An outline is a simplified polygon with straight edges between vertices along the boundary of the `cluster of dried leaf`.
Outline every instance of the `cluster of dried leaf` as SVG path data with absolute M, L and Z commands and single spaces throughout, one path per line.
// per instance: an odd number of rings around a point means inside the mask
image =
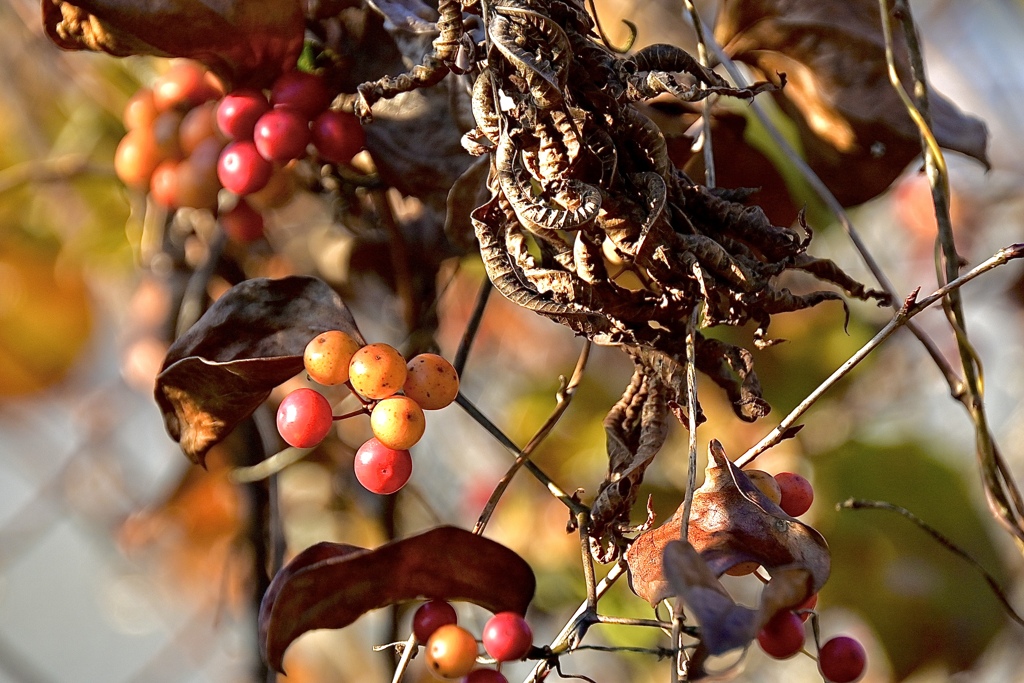
M 703 657 L 746 646 L 767 619 L 820 589 L 829 574 L 829 554 L 821 536 L 768 501 L 713 441 L 705 485 L 695 494 L 689 520 L 679 512 L 665 524 L 629 539 L 630 519 L 646 469 L 664 445 L 670 415 L 686 423 L 684 405 L 697 404 L 686 379 L 686 336 L 693 334 L 695 365 L 727 393 L 739 418 L 751 421 L 768 413 L 748 350 L 696 333 L 694 325 L 755 325 L 755 344 L 766 345 L 771 316 L 843 298 L 832 289 L 796 295 L 777 283 L 786 271 L 803 271 L 855 298 L 882 300 L 832 263 L 806 254 L 811 230 L 775 226 L 748 200 L 750 193 L 704 187 L 673 165 L 665 136 L 645 102 L 670 96 L 685 104 L 726 96 L 745 99 L 770 91 L 796 121 L 811 164 L 848 204 L 863 201 L 882 191 L 919 150 L 916 131 L 890 94 L 875 2 L 725 0 L 715 35 L 732 57 L 748 62 L 774 81 L 736 88 L 677 47 L 656 44 L 623 57 L 605 43 L 581 0 L 440 1 L 436 25 L 423 19 L 434 11 L 416 0 L 310 3 L 308 21 L 315 31 L 349 72 L 377 78 L 358 87 L 354 108 L 368 121 L 376 103 L 405 102 L 451 75 L 449 93 L 417 101 L 445 126 L 421 130 L 422 117 L 380 128 L 403 131 L 405 151 L 377 154 L 381 179 L 436 208 L 438 196 L 448 195 L 447 237 L 459 247 L 477 241 L 490 281 L 509 299 L 594 341 L 622 348 L 636 364 L 633 378 L 605 420 L 610 470 L 591 504 L 587 530 L 596 557 L 609 562 L 625 550 L 634 590 L 653 605 L 671 596 L 686 602 L 703 627 L 689 675 L 699 679 Z M 156 391 L 169 430 L 195 462 L 262 403 L 273 387 L 301 370 L 304 341 L 325 329 L 358 330 L 336 293 L 317 279 L 251 280 L 233 288 L 168 352 Z M 490 608 L 524 610 L 533 593 L 533 576 L 514 553 L 446 528 L 372 551 L 319 545 L 302 554 L 276 579 L 261 611 L 262 642 L 275 669 L 290 641 L 310 628 L 341 627 L 369 609 L 418 596 L 468 599 Z M 293 64 L 304 39 L 299 2 L 230 2 L 218 12 L 191 0 L 141 5 L 113 0 L 43 1 L 43 19 L 49 35 L 62 47 L 196 57 L 236 85 L 264 85 Z M 382 77 L 337 36 L 376 34 L 384 24 L 372 10 L 385 14 L 394 43 L 372 53 L 393 63 L 400 47 L 415 64 L 422 56 L 424 35 L 435 38 L 432 51 L 409 73 Z M 936 96 L 937 137 L 943 144 L 984 159 L 985 128 Z M 757 562 L 772 574 L 757 610 L 737 606 L 717 578 L 740 562 Z M 435 145 L 416 145 L 430 135 L 449 136 L 454 127 L 477 163 L 445 158 L 445 171 L 432 174 Z M 398 149 L 395 135 L 369 127 L 370 152 Z M 380 590 L 348 594 L 360 577 L 377 578 Z M 454 580 L 469 568 L 483 572 L 466 586 Z M 510 584 L 491 585 L 511 567 L 520 573 Z M 472 108 L 473 123 L 462 125 L 459 106 Z M 628 272 L 640 286 L 620 285 L 622 272 Z M 380 583 L 384 565 L 399 583 Z M 430 584 L 431 572 L 449 577 Z

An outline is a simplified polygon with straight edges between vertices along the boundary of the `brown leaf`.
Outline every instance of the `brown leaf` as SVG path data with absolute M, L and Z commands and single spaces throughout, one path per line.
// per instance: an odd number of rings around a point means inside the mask
M 230 0 L 214 3 L 190 0 L 42 0 L 42 19 L 48 38 L 64 49 L 102 51 L 116 56 L 143 55 L 186 57 L 202 62 L 221 77 L 229 87 L 254 86 L 269 86 L 279 74 L 294 67 L 303 44 L 304 32 L 303 4 L 296 0 Z
M 830 572 L 830 558 L 825 540 L 813 528 L 786 514 L 759 491 L 743 471 L 733 465 L 718 442 L 712 441 L 709 450 L 711 455 L 704 484 L 695 492 L 690 517 L 688 539 L 715 576 L 720 576 L 733 566 L 746 562 L 755 562 L 765 567 L 773 578 L 763 594 L 764 610 L 770 610 L 769 617 L 780 609 L 797 604 L 823 586 Z M 664 550 L 670 542 L 682 538 L 683 505 L 665 523 L 636 537 L 626 554 L 632 591 L 654 605 L 664 599 L 678 594 L 679 587 L 669 580 L 662 564 Z M 774 588 L 771 584 L 784 575 L 788 578 Z
M 459 528 L 446 526 L 437 528 L 369 550 L 356 549 L 352 546 L 322 543 L 302 552 L 275 576 L 262 602 L 259 617 L 261 649 L 268 664 L 276 671 L 283 672 L 282 663 L 285 650 L 300 635 L 314 629 L 346 627 L 366 612 L 392 604 L 417 599 L 459 600 L 472 602 L 493 612 L 512 611 L 524 615 L 535 590 L 535 579 L 531 568 L 518 554 L 499 543 Z
M 156 383 L 155 397 L 163 413 L 167 430 L 193 462 L 201 464 L 207 451 L 254 411 L 267 397 L 272 389 L 303 370 L 302 354 L 308 341 L 323 331 L 341 329 L 363 341 L 351 315 L 339 296 L 325 283 L 315 278 L 295 276 L 276 280 L 262 278 L 246 281 L 232 288 L 213 304 L 197 323 L 170 346 Z
M 883 192 L 921 150 L 918 131 L 889 81 L 878 3 L 874 0 L 850 0 L 826 2 L 819 0 L 725 0 L 714 35 L 732 58 L 748 63 L 764 74 L 787 73 L 788 87 L 774 95 L 798 127 L 809 164 L 844 205 L 857 205 Z M 987 130 L 983 122 L 960 111 L 954 104 L 932 90 L 930 97 L 934 133 L 941 146 L 972 156 L 988 166 L 986 154 Z M 905 85 L 910 83 L 907 50 L 901 29 L 894 29 L 898 70 Z

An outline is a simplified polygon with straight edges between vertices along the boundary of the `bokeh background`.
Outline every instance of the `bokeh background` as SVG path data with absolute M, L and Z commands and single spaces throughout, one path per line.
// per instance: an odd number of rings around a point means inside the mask
M 150 393 L 167 303 L 149 262 L 142 269 L 146 212 L 113 176 L 112 158 L 124 130 L 120 113 L 129 95 L 168 67 L 165 60 L 60 52 L 43 36 L 37 2 L 13 0 L 0 5 L 0 386 L 0 683 L 119 683 L 252 681 L 257 673 L 252 593 L 253 551 L 247 541 L 253 491 L 233 481 L 228 455 L 213 453 L 209 474 L 190 466 L 166 434 Z M 901 332 L 825 397 L 806 417 L 804 431 L 759 459 L 760 468 L 801 472 L 813 481 L 818 498 L 807 519 L 830 540 L 834 573 L 818 602 L 823 636 L 852 632 L 869 647 L 868 681 L 1024 681 L 1024 629 L 1008 620 L 980 575 L 904 520 L 879 512 L 835 512 L 834 504 L 851 496 L 889 500 L 915 512 L 967 550 L 999 580 L 1014 603 L 1023 607 L 1020 551 L 988 515 L 975 460 L 971 424 L 915 341 Z M 1024 34 L 1024 8 L 1015 0 L 970 3 L 930 0 L 912 3 L 923 35 L 929 76 L 939 91 L 989 125 L 991 170 L 950 153 L 955 226 L 961 252 L 971 264 L 1024 237 L 1024 59 L 1017 48 Z M 389 526 L 406 532 L 441 522 L 470 526 L 509 461 L 498 445 L 454 405 L 431 417 L 410 489 L 394 508 L 359 490 L 349 473 L 352 446 L 365 438 L 365 424 L 344 424 L 337 448 L 283 470 L 276 484 L 290 553 L 321 539 L 373 546 L 385 540 Z M 493 297 L 463 379 L 465 394 L 519 443 L 525 443 L 552 410 L 559 376 L 570 374 L 581 344 L 569 332 Z M 885 312 L 857 303 L 847 333 L 837 305 L 777 318 L 771 332 L 789 341 L 754 355 L 773 413 L 759 424 L 740 424 L 711 385 L 700 394 L 710 421 L 697 433 L 702 446 L 717 437 L 734 456 L 751 445 L 884 324 Z M 1012 263 L 964 289 L 969 329 L 985 365 L 993 429 L 1014 473 L 1024 477 L 1024 272 Z M 527 556 L 540 578 L 530 618 L 540 639 L 552 637 L 584 597 L 576 537 L 565 534 L 565 512 L 541 486 L 520 475 L 498 509 L 488 533 Z M 927 188 L 914 162 L 887 193 L 852 212 L 858 229 L 901 292 L 934 289 L 933 223 Z M 606 468 L 601 419 L 629 377 L 629 363 L 612 349 L 597 349 L 574 403 L 535 459 L 567 488 L 594 491 Z M 374 613 L 343 632 L 308 634 L 289 653 L 289 682 L 386 680 L 388 655 L 372 651 L 387 634 L 388 616 Z M 349 244 L 325 200 L 306 194 L 267 216 L 276 235 L 306 235 L 276 267 L 282 272 L 308 271 Z M 437 343 L 449 358 L 460 342 L 483 275 L 478 261 L 465 257 L 442 270 Z M 678 4 L 606 0 L 602 17 L 613 34 L 618 16 L 638 24 L 640 43 L 693 41 Z M 583 673 L 601 681 L 664 681 L 669 666 L 646 654 L 588 652 L 564 658 L 565 673 Z M 381 281 L 358 281 L 350 303 L 366 337 L 399 345 L 404 341 L 399 308 Z M 679 427 L 645 480 L 660 518 L 672 514 L 685 486 L 686 432 Z M 734 675 L 748 681 L 820 681 L 809 657 L 772 662 L 753 648 Z M 812 248 L 868 281 L 856 254 L 836 226 L 821 224 Z M 627 648 L 665 645 L 665 637 L 638 628 L 594 627 L 587 642 Z M 609 615 L 650 617 L 650 610 L 622 581 L 601 604 Z M 940 311 L 919 318 L 951 359 L 956 351 Z M 728 583 L 738 594 L 754 600 L 759 583 L 748 577 Z M 466 609 L 461 618 L 480 627 L 483 615 Z M 416 665 L 409 680 L 429 679 Z

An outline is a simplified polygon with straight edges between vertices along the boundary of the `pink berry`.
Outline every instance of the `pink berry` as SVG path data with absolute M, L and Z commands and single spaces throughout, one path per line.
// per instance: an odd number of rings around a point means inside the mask
M 354 468 L 356 479 L 368 490 L 379 495 L 390 495 L 401 489 L 410 479 L 413 466 L 410 451 L 388 448 L 376 438 L 371 438 L 358 449 L 355 456 Z
M 314 118 L 329 105 L 332 98 L 326 85 L 321 77 L 300 71 L 293 71 L 281 75 L 273 85 L 270 98 L 271 104 L 276 107 L 283 106 L 292 108 L 302 113 L 308 121 Z
M 251 194 L 263 188 L 269 180 L 273 169 L 272 164 L 261 156 L 253 142 L 245 141 L 236 141 L 226 146 L 220 154 L 217 170 L 217 176 L 222 186 L 238 195 L 246 195 Z
M 348 164 L 352 159 L 363 147 L 365 143 L 365 134 L 357 117 L 352 114 L 330 110 L 326 110 L 314 119 L 311 125 L 313 143 L 321 158 L 334 163 Z
M 216 114 L 217 124 L 222 133 L 232 139 L 251 141 L 257 120 L 271 109 L 271 105 L 261 91 L 250 89 L 240 89 L 226 95 L 219 103 Z
M 764 652 L 775 659 L 785 659 L 791 657 L 799 652 L 803 646 L 805 638 L 803 623 L 801 619 L 791 611 L 782 611 L 773 616 L 757 634 L 757 641 Z
M 827 641 L 819 650 L 819 669 L 823 677 L 831 683 L 851 683 L 859 679 L 863 675 L 866 665 L 866 653 L 863 647 L 856 639 L 846 636 L 838 636 Z
M 507 678 L 499 672 L 493 669 L 476 669 L 463 678 L 461 683 L 508 683 Z
M 310 448 L 319 444 L 327 435 L 333 423 L 332 409 L 328 400 L 321 394 L 313 389 L 302 388 L 292 392 L 281 402 L 277 414 L 277 428 L 283 439 L 292 446 L 299 448 Z
M 258 152 L 267 160 L 283 163 L 305 156 L 307 146 L 311 139 L 308 119 L 297 110 L 287 107 L 276 107 L 259 118 L 254 128 L 253 139 Z
M 419 643 L 426 643 L 430 636 L 440 627 L 449 624 L 457 624 L 457 613 L 451 604 L 442 600 L 431 600 L 421 605 L 414 614 L 412 624 L 414 633 Z
M 807 479 L 798 474 L 790 472 L 783 472 L 775 475 L 775 479 L 779 485 L 782 495 L 780 506 L 784 512 L 793 517 L 801 516 L 809 510 L 814 498 L 812 486 Z
M 533 636 L 531 628 L 522 616 L 514 612 L 509 611 L 496 614 L 487 621 L 482 634 L 483 645 L 488 654 L 499 662 L 519 660 L 525 657 L 533 643 Z

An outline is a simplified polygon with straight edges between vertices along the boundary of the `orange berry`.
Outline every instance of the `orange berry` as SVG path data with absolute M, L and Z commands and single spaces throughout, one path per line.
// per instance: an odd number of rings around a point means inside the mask
M 413 399 L 425 410 L 437 410 L 445 407 L 454 401 L 459 391 L 459 379 L 458 374 L 450 362 L 436 354 L 425 353 L 415 356 L 407 365 L 407 376 L 403 388 L 405 395 Z
M 320 384 L 327 385 L 344 384 L 349 378 L 349 365 L 353 355 L 363 346 L 354 338 L 342 330 L 331 330 L 320 334 L 308 343 L 304 352 L 304 363 L 306 371 L 312 380 Z
M 469 631 L 454 624 L 448 624 L 438 628 L 429 638 L 426 645 L 426 660 L 428 668 L 436 675 L 444 678 L 455 679 L 467 675 L 474 667 L 478 651 L 476 639 Z
M 781 503 L 782 495 L 780 487 L 776 479 L 770 473 L 760 470 L 753 469 L 749 470 L 743 470 L 754 485 L 768 498 L 777 505 Z
M 425 415 L 417 402 L 405 396 L 393 396 L 379 401 L 371 412 L 370 423 L 374 436 L 387 447 L 397 450 L 408 449 L 420 440 L 425 430 Z
M 349 380 L 353 389 L 363 396 L 370 399 L 382 399 L 392 395 L 402 388 L 407 375 L 406 362 L 402 354 L 389 345 L 382 343 L 375 343 L 363 347 L 354 353 L 350 361 Z

